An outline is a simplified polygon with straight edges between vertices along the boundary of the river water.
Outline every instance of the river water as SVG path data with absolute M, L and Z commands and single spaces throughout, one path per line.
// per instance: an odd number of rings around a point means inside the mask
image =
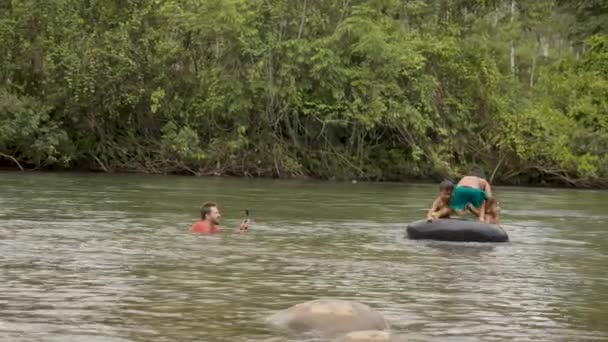
M 267 315 L 303 301 L 324 297 L 358 300 L 375 308 L 389 320 L 393 330 L 415 341 L 608 341 L 608 281 L 608 192 L 496 187 L 495 192 L 503 208 L 503 226 L 512 241 L 506 244 L 450 243 L 407 240 L 405 223 L 422 217 L 437 191 L 436 185 L 340 183 L 161 176 L 20 173 L 0 172 L 0 341 L 300 341 L 269 328 L 263 320 Z M 198 206 L 207 199 L 220 203 L 225 231 L 213 237 L 189 234 L 189 225 L 198 218 Z M 236 233 L 244 209 L 249 208 L 254 222 L 247 234 Z

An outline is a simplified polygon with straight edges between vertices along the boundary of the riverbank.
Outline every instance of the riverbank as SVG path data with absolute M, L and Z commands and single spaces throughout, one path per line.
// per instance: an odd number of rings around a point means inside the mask
M 589 25 L 601 22 L 601 11 L 570 6 L 563 1 L 547 0 L 533 6 L 523 1 L 501 2 L 389 1 L 311 1 L 287 2 L 223 1 L 218 6 L 185 1 L 133 2 L 121 7 L 109 2 L 21 0 L 0 5 L 0 105 L 0 163 L 28 168 L 53 169 L 59 168 L 164 174 L 223 175 L 257 177 L 392 181 L 457 177 L 477 163 L 496 184 L 585 187 L 608 187 L 608 87 L 607 78 L 608 35 L 603 26 Z M 556 26 L 555 22 L 567 22 L 569 27 Z
M 405 178 L 397 180 L 375 180 L 351 178 L 352 179 L 340 179 L 334 178 L 326 179 L 307 176 L 276 177 L 264 176 L 249 176 L 225 174 L 195 174 L 187 172 L 158 173 L 146 172 L 140 172 L 133 170 L 122 170 L 110 172 L 80 168 L 81 169 L 69 169 L 65 168 L 57 169 L 20 169 L 16 167 L 0 166 L 0 172 L 15 173 L 40 173 L 71 174 L 79 175 L 88 174 L 92 174 L 126 176 L 149 176 L 153 177 L 158 176 L 191 177 L 212 178 L 243 179 L 258 179 L 262 180 L 267 179 L 320 182 L 335 183 L 347 183 L 356 184 L 360 183 L 375 184 L 412 184 L 429 185 L 438 184 L 443 178 L 439 179 L 427 178 Z M 536 182 L 520 183 L 493 181 L 492 185 L 510 188 L 545 188 L 568 189 L 591 190 L 608 190 L 608 181 L 599 182 L 588 186 L 573 186 L 567 183 Z M 449 179 L 456 182 L 459 177 L 445 177 L 445 179 Z

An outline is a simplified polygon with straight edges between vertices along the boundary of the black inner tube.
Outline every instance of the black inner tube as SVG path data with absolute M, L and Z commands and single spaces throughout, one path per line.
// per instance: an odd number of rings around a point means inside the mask
M 407 227 L 407 234 L 410 239 L 425 239 L 445 241 L 470 242 L 508 242 L 509 238 L 506 232 L 498 225 L 482 223 L 482 222 L 457 219 L 438 219 L 431 222 L 425 220 L 421 220 L 410 223 Z

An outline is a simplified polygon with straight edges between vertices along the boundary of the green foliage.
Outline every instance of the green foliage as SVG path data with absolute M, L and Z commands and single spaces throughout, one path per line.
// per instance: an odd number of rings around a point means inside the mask
M 268 0 L 44 1 L 2 1 L 0 11 L 0 162 L 36 167 L 58 166 L 160 173 L 177 172 L 284 177 L 355 178 L 383 180 L 456 176 L 473 164 L 482 165 L 495 180 L 506 183 L 551 182 L 580 186 L 601 185 L 608 179 L 608 110 L 608 38 L 599 23 L 605 14 L 602 1 L 566 2 L 558 0 L 486 0 L 446 1 L 362 0 L 341 2 L 325 0 Z
M 0 153 L 18 158 L 32 164 L 40 164 L 51 165 L 56 163 L 69 164 L 72 148 L 66 132 L 61 129 L 58 123 L 50 120 L 49 113 L 52 109 L 30 97 L 19 97 L 0 90 Z

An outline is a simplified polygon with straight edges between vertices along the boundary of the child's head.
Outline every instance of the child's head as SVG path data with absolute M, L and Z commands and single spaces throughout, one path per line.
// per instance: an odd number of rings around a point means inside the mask
M 495 198 L 491 197 L 486 200 L 486 205 L 485 209 L 486 213 L 497 213 L 499 209 L 499 204 L 497 200 Z
M 445 180 L 440 183 L 439 187 L 440 193 L 440 197 L 444 200 L 449 200 L 452 194 L 454 188 L 454 184 L 450 181 L 449 180 Z

